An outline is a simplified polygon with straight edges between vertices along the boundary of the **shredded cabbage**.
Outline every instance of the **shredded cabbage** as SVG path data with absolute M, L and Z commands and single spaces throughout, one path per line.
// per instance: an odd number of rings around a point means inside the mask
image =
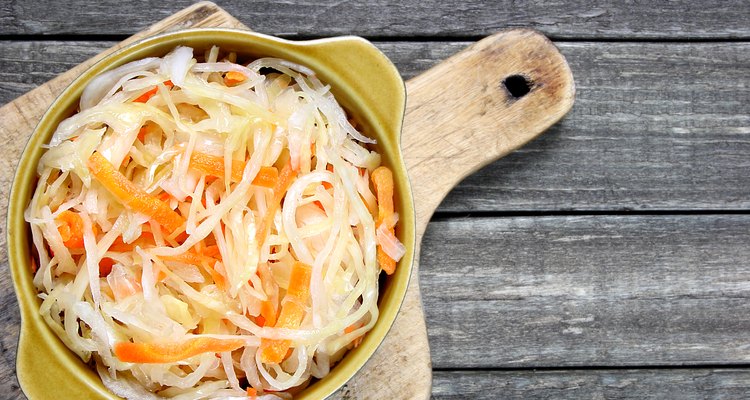
M 79 112 L 60 124 L 38 166 L 39 181 L 25 215 L 31 229 L 39 267 L 33 280 L 42 301 L 40 313 L 60 339 L 84 361 L 94 360 L 103 382 L 113 393 L 131 399 L 173 398 L 184 399 L 246 398 L 252 389 L 259 399 L 286 399 L 328 373 L 335 363 L 371 329 L 378 318 L 378 248 L 396 261 L 406 253 L 403 245 L 393 233 L 398 217 L 396 213 L 378 219 L 378 200 L 369 181 L 370 173 L 381 164 L 381 155 L 366 145 L 376 142 L 359 132 L 327 87 L 306 66 L 266 57 L 241 66 L 232 52 L 222 57 L 217 46 L 196 57 L 192 48 L 179 47 L 165 57 L 135 61 L 94 78 L 82 95 Z M 244 345 L 233 351 L 202 351 L 170 362 L 124 361 L 117 344 L 178 345 L 200 337 L 216 341 L 241 341 Z M 137 195 L 164 204 L 185 222 L 179 229 L 167 229 L 152 209 L 127 202 L 128 192 L 118 194 L 91 169 L 96 152 L 139 191 Z M 290 286 L 293 265 L 302 262 L 312 270 L 299 327 L 272 326 L 262 314 L 269 304 L 277 314 Z M 288 355 L 279 363 L 264 362 L 260 349 L 265 341 L 282 340 L 290 342 Z M 294 172 L 286 187 L 280 175 L 263 184 L 260 178 L 274 169 L 277 173 Z M 197 155 L 220 160 L 205 168 L 195 164 Z

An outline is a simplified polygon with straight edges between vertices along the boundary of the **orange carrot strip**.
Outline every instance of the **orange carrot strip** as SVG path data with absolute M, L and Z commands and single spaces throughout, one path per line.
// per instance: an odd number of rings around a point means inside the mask
M 259 246 L 263 245 L 269 233 L 275 215 L 281 202 L 298 171 L 293 170 L 291 166 L 291 161 L 288 160 L 280 172 L 277 180 L 273 188 L 273 201 L 269 204 L 265 215 L 258 224 L 256 234 L 256 240 Z M 261 303 L 261 315 L 264 319 L 265 326 L 273 326 L 277 323 L 278 307 L 278 286 L 273 279 L 270 269 L 266 263 L 260 263 L 258 269 L 258 275 L 261 279 L 263 285 L 263 289 L 269 299 Z
M 112 258 L 106 257 L 104 257 L 100 260 L 99 265 L 99 276 L 101 277 L 105 277 L 109 275 L 115 262 Z
M 255 400 L 257 396 L 257 391 L 255 388 L 249 387 L 247 389 L 247 396 L 249 399 L 250 400 Z
M 266 300 L 261 302 L 261 307 L 260 314 L 258 318 L 262 318 L 263 324 L 259 326 L 274 326 L 277 318 L 277 307 L 274 302 L 270 300 Z
M 209 262 L 209 263 L 218 261 L 215 258 L 206 256 L 191 252 L 188 252 L 174 256 L 162 256 L 161 258 L 165 260 L 180 262 L 195 265 L 199 265 L 204 262 Z
M 137 139 L 142 142 L 144 142 L 145 138 L 145 136 L 148 132 L 148 130 L 146 126 L 144 125 L 145 126 L 141 127 L 137 135 Z
M 171 198 L 173 196 L 168 192 L 164 191 L 157 195 L 157 199 L 158 199 L 163 202 L 167 203 Z
M 134 102 L 140 103 L 144 103 L 148 101 L 151 97 L 155 95 L 158 89 L 159 88 L 155 87 L 144 93 L 133 101 Z
M 273 188 L 279 177 L 279 172 L 277 168 L 273 167 L 264 167 L 262 166 L 253 181 L 253 185 L 271 188 Z M 241 180 L 241 174 L 240 177 Z
M 224 161 L 222 157 L 213 156 L 197 152 L 191 154 L 190 166 L 195 169 L 207 175 L 223 178 L 225 174 Z M 253 181 L 253 185 L 273 188 L 276 182 L 278 177 L 278 170 L 274 167 L 261 167 Z M 230 179 L 233 183 L 241 181 L 246 164 L 243 160 L 233 160 L 232 165 L 232 169 Z
M 220 251 L 218 245 L 209 245 L 211 246 L 206 246 L 202 251 L 202 255 L 209 257 L 218 258 L 220 255 Z
M 88 160 L 88 167 L 93 176 L 113 195 L 126 207 L 134 211 L 147 215 L 152 218 L 158 223 L 171 231 L 175 231 L 181 228 L 185 222 L 184 218 L 169 207 L 166 203 L 161 201 L 133 183 L 118 171 L 114 167 L 111 163 L 98 152 L 94 152 Z
M 386 254 L 378 244 L 377 251 L 377 260 L 382 269 L 389 275 L 393 274 L 395 272 L 396 264 L 395 260 Z
M 378 205 L 378 211 L 377 226 L 387 217 L 394 213 L 393 196 L 394 186 L 392 172 L 387 167 L 381 166 L 374 170 L 371 176 L 377 195 Z
M 310 266 L 300 262 L 295 262 L 292 267 L 290 278 L 289 286 L 275 327 L 294 329 L 299 327 L 305 313 L 305 305 L 309 298 L 309 291 L 312 269 Z M 281 363 L 292 345 L 290 340 L 278 340 L 262 338 L 260 347 L 262 363 Z
M 245 341 L 238 339 L 227 340 L 204 337 L 198 337 L 179 343 L 141 343 L 121 342 L 114 344 L 114 352 L 117 358 L 123 362 L 140 363 L 174 363 L 203 353 L 212 352 L 216 353 L 221 352 L 233 351 L 243 346 Z
M 296 176 L 298 171 L 294 170 L 291 166 L 291 159 L 284 166 L 280 172 L 273 189 L 274 198 L 268 208 L 264 217 L 261 221 L 256 232 L 256 239 L 259 245 L 262 246 L 267 236 L 270 229 L 277 210 L 289 187 Z
M 68 210 L 64 210 L 54 219 L 58 227 L 58 231 L 63 239 L 63 244 L 67 247 L 73 249 L 84 248 L 83 231 L 83 223 L 82 219 L 78 213 Z
M 230 71 L 225 74 L 224 81 L 227 86 L 235 86 L 245 81 L 247 78 L 245 75 L 240 72 L 236 71 Z
M 144 103 L 146 102 L 157 93 L 158 89 L 159 88 L 155 86 L 155 87 L 144 93 L 133 101 L 134 102 Z M 164 82 L 163 82 L 166 87 L 171 88 L 175 85 L 170 81 L 172 80 L 168 80 Z
M 388 217 L 394 213 L 394 205 L 393 201 L 394 191 L 394 185 L 392 172 L 386 166 L 382 166 L 375 169 L 372 173 L 371 178 L 377 194 L 378 210 L 378 214 L 376 225 L 377 227 Z M 385 253 L 379 244 L 377 247 L 377 260 L 383 270 L 389 275 L 395 273 L 396 261 Z M 393 233 L 394 229 L 390 227 L 390 232 Z

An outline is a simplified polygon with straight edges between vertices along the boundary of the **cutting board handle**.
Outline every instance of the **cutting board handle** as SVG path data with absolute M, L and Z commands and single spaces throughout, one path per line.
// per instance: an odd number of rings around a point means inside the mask
M 467 175 L 515 150 L 540 134 L 564 116 L 573 106 L 575 90 L 572 74 L 566 61 L 555 46 L 543 35 L 532 30 L 521 29 L 506 31 L 487 37 L 417 77 L 407 82 L 407 102 L 401 140 L 403 154 L 412 184 L 417 220 L 417 233 L 420 238 L 432 214 L 448 192 Z

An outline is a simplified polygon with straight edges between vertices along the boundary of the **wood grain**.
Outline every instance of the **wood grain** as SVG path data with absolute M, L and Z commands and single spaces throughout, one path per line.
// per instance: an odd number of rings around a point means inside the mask
M 420 301 L 415 267 L 410 287 L 398 316 L 390 332 L 379 349 L 344 387 L 331 395 L 330 399 L 393 397 L 403 395 L 416 399 L 429 398 L 431 385 L 431 369 L 424 318 Z M 74 67 L 39 87 L 0 108 L 3 119 L 0 129 L 0 143 L 6 144 L 1 148 L 4 155 L 0 171 L 0 215 L 6 215 L 8 192 L 21 151 L 39 118 L 59 92 L 83 70 L 106 55 L 140 38 L 164 31 L 188 27 L 204 26 L 243 27 L 238 21 L 213 4 L 205 2 L 196 4 L 154 25 Z M 37 371 L 38 365 L 28 354 L 33 354 L 33 343 L 21 339 L 18 349 L 20 353 L 16 366 L 16 346 L 13 342 L 9 348 L 9 357 L 5 360 L 12 363 L 0 369 L 0 375 L 10 375 L 6 381 L 14 395 L 20 395 L 16 381 L 16 368 L 20 377 L 39 376 L 38 372 L 29 375 L 28 371 Z M 20 380 L 29 396 L 37 398 L 44 397 L 48 390 L 34 391 L 40 386 L 26 378 Z M 14 308 L 7 314 L 14 316 L 8 322 L 13 335 L 5 338 L 15 341 L 18 336 L 19 317 L 15 315 L 18 309 Z M 60 389 L 59 395 L 63 397 L 76 395 L 79 385 L 70 385 Z M 7 255 L 4 242 L 0 252 L 0 262 L 7 266 Z M 2 289 L 7 293 L 12 293 L 12 283 L 7 275 L 2 275 L 8 285 Z M 397 369 L 402 375 L 394 374 Z M 405 335 L 410 340 L 403 340 Z M 4 219 L 0 225 L 5 226 Z
M 577 82 L 577 103 L 568 116 L 543 136 L 507 157 L 484 168 L 467 178 L 453 190 L 439 207 L 439 211 L 458 213 L 476 212 L 582 210 L 647 210 L 750 209 L 750 176 L 747 172 L 750 139 L 750 43 L 627 43 L 563 42 L 557 44 L 569 63 Z M 0 42 L 0 102 L 10 100 L 16 95 L 110 46 L 113 42 Z M 406 79 L 413 77 L 467 46 L 468 42 L 376 42 L 377 46 L 390 56 Z
M 545 218 L 536 225 L 537 217 L 439 219 L 431 224 L 423 245 L 422 282 L 433 350 L 439 368 L 460 368 L 455 371 L 437 370 L 434 375 L 434 399 L 551 398 L 739 399 L 750 393 L 747 369 L 704 369 L 690 365 L 748 363 L 742 343 L 747 335 L 747 215 L 648 215 Z M 225 1 L 221 4 L 259 31 L 299 38 L 358 32 L 384 40 L 377 42 L 408 79 L 460 50 L 476 38 L 510 26 L 532 26 L 557 38 L 577 41 L 556 43 L 568 60 L 578 83 L 577 104 L 566 119 L 526 147 L 468 177 L 441 204 L 440 211 L 477 216 L 477 212 L 558 213 L 573 210 L 679 212 L 750 209 L 747 170 L 750 60 L 748 42 L 689 42 L 698 39 L 749 39 L 747 2 L 626 2 L 592 5 L 580 2 L 461 2 L 407 1 L 384 8 L 381 1 L 367 3 L 310 1 L 286 3 Z M 57 2 L 5 2 L 0 5 L 0 35 L 40 35 L 0 41 L 0 104 L 112 45 L 111 35 L 128 35 L 190 2 L 151 2 L 151 18 L 131 18 L 126 3 L 102 2 L 60 10 Z M 0 355 L 0 386 L 5 398 L 22 398 L 13 374 L 18 319 L 8 273 L 0 274 Z M 490 368 L 556 366 L 552 372 L 469 370 L 485 357 Z M 574 369 L 591 364 L 602 366 L 683 365 L 680 369 Z M 681 42 L 622 42 L 629 39 L 677 39 Z M 64 42 L 44 40 L 43 34 L 63 35 Z M 488 335 L 470 333 L 482 322 Z M 466 294 L 471 285 L 486 296 Z M 614 42 L 584 42 L 580 39 L 610 39 Z M 0 240 L 5 247 L 4 225 L 0 226 Z M 581 240 L 552 242 L 563 237 Z M 610 238 L 586 237 L 602 233 Z M 0 146 L 22 146 L 11 141 Z
M 435 0 L 413 1 L 379 0 L 363 2 L 342 0 L 309 0 L 290 2 L 223 0 L 220 5 L 245 24 L 265 33 L 290 36 L 327 36 L 347 34 L 382 37 L 476 37 L 489 35 L 499 30 L 517 27 L 535 28 L 555 38 L 736 38 L 747 39 L 750 35 L 750 5 L 742 0 L 696 2 L 685 0 L 654 3 L 648 2 L 552 2 L 541 0 L 518 2 L 511 0 L 490 1 L 474 0 Z M 35 1 L 7 1 L 0 4 L 0 34 L 51 34 L 94 35 L 109 34 L 130 35 L 192 3 L 190 0 L 141 2 L 138 7 L 148 13 L 134 12 L 131 3 L 111 0 L 95 2 L 80 0 L 67 1 L 63 7 L 53 0 Z
M 477 400 L 512 399 L 553 399 L 558 400 L 603 399 L 641 400 L 648 399 L 660 400 L 669 399 L 681 400 L 732 399 L 744 398 L 750 389 L 750 374 L 744 369 L 642 369 L 638 370 L 577 370 L 555 371 L 435 371 L 433 400 L 473 399 Z
M 420 278 L 431 347 L 442 351 L 432 353 L 434 368 L 490 368 L 744 364 L 750 357 L 747 335 L 750 323 L 750 215 L 643 215 L 639 216 L 605 216 L 465 218 L 434 221 L 427 230 L 422 251 Z
M 530 30 L 511 30 L 495 34 L 474 44 L 429 70 L 406 82 L 407 99 L 400 144 L 410 181 L 415 212 L 416 236 L 415 254 L 419 255 L 419 247 L 426 227 L 438 203 L 458 181 L 478 168 L 507 154 L 542 133 L 570 110 L 574 97 L 574 81 L 564 58 L 545 36 Z M 409 360 L 400 367 L 390 369 L 386 359 L 380 374 L 372 374 L 379 381 L 388 381 L 383 387 L 391 388 L 391 382 L 399 382 L 396 386 L 406 389 L 393 393 L 403 398 L 429 398 L 429 393 L 418 390 L 419 383 L 431 381 L 429 350 L 419 343 L 425 331 L 417 277 L 420 261 L 414 259 L 409 289 L 397 321 L 381 347 L 397 349 L 379 354 Z M 525 92 L 515 96 L 502 83 L 512 75 L 529 81 Z M 367 390 L 359 393 L 378 393 L 372 398 L 381 398 L 385 393 Z M 461 93 L 452 96 L 446 93 Z
M 565 115 L 573 106 L 575 91 L 573 77 L 567 63 L 554 45 L 545 36 L 530 30 L 511 30 L 487 37 L 407 82 L 407 101 L 401 138 L 401 148 L 412 186 L 417 225 L 417 243 L 433 212 L 447 193 L 465 177 L 487 164 L 514 151 L 539 135 Z M 508 84 L 514 79 L 518 80 L 518 84 Z

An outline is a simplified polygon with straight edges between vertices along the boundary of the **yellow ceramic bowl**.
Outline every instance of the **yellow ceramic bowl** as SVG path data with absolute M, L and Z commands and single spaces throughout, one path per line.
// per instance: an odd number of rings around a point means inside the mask
M 297 42 L 284 40 L 246 31 L 226 29 L 192 29 L 154 36 L 131 45 L 102 60 L 80 76 L 52 104 L 36 128 L 21 158 L 11 192 L 8 216 L 8 250 L 11 269 L 22 318 L 22 323 L 17 358 L 17 375 L 23 390 L 29 399 L 117 399 L 103 385 L 94 371 L 66 348 L 42 319 L 38 311 L 40 301 L 32 283 L 30 235 L 23 214 L 36 184 L 36 166 L 43 152 L 42 145 L 48 142 L 59 123 L 76 111 L 80 95 L 89 81 L 98 74 L 128 62 L 151 56 L 163 56 L 178 45 L 190 46 L 201 52 L 216 44 L 224 50 L 236 51 L 242 60 L 266 56 L 283 58 L 307 66 L 316 72 L 322 81 L 331 85 L 333 93 L 345 109 L 364 126 L 364 132 L 378 141 L 378 150 L 384 157 L 384 163 L 394 170 L 397 196 L 395 206 L 401 217 L 398 234 L 407 248 L 407 253 L 400 263 L 396 273 L 385 280 L 379 301 L 380 317 L 372 331 L 368 333 L 360 346 L 347 354 L 329 375 L 313 384 L 296 398 L 303 399 L 322 399 L 341 388 L 367 361 L 385 337 L 396 316 L 406 291 L 414 254 L 414 212 L 407 174 L 399 148 L 399 140 L 405 103 L 405 88 L 398 72 L 389 60 L 368 41 L 356 36 Z

